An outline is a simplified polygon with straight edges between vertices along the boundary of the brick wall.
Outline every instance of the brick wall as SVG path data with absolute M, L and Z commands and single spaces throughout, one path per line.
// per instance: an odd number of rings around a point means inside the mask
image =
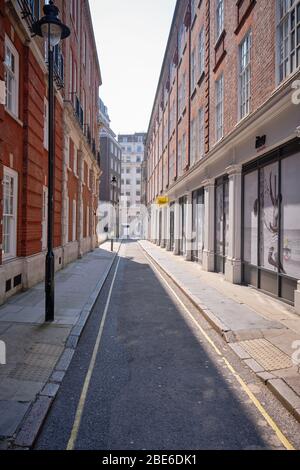
M 215 25 L 216 21 L 215 2 L 210 0 L 203 0 L 196 5 L 196 18 L 186 22 L 186 9 L 189 1 L 177 1 L 176 12 L 170 35 L 149 127 L 149 133 L 146 146 L 149 157 L 148 168 L 149 189 L 150 201 L 157 195 L 157 182 L 159 178 L 160 163 L 165 157 L 162 151 L 157 157 L 157 119 L 161 98 L 168 80 L 171 60 L 176 54 L 176 47 L 178 31 L 184 21 L 187 25 L 187 44 L 183 55 L 178 57 L 178 64 L 175 82 L 170 84 L 170 89 L 165 109 L 169 112 L 173 101 L 177 102 L 180 79 L 183 73 L 187 73 L 186 96 L 186 111 L 182 117 L 178 116 L 177 124 L 174 133 L 169 133 L 168 155 L 178 155 L 178 144 L 185 132 L 187 141 L 186 166 L 184 173 L 189 169 L 190 127 L 190 121 L 196 118 L 200 107 L 205 109 L 205 154 L 209 153 L 216 143 L 216 134 L 215 93 L 216 81 L 223 73 L 224 77 L 224 137 L 230 134 L 239 122 L 238 80 L 239 74 L 239 46 L 248 31 L 252 30 L 251 67 L 251 112 L 255 111 L 269 98 L 276 88 L 275 55 L 276 19 L 275 2 L 266 0 L 257 1 L 251 0 L 244 0 L 242 8 L 238 9 L 237 1 L 225 1 L 224 31 L 219 40 L 215 37 Z M 198 53 L 198 37 L 202 27 L 205 27 L 205 74 L 200 80 L 196 79 L 197 83 L 195 90 L 188 92 L 190 83 L 189 68 L 190 54 L 194 48 Z M 169 187 L 175 184 L 173 176 L 168 175 Z M 177 176 L 176 169 L 179 162 L 175 161 L 175 181 Z M 169 116 L 164 116 L 164 120 L 168 120 Z
M 4 67 L 3 63 L 4 59 L 4 0 L 0 0 L 0 81 L 4 81 Z M 0 201 L 2 201 L 2 191 L 3 169 L 3 140 L 4 131 L 3 127 L 4 115 L 4 106 L 0 104 Z M 2 220 L 3 207 L 0 203 L 0 220 Z M 2 224 L 0 224 L 0 239 L 2 244 Z M 0 265 L 2 262 L 2 250 L 0 250 Z

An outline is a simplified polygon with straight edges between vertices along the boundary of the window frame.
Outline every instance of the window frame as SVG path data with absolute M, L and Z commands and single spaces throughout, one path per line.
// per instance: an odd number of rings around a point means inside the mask
M 300 26 L 300 0 L 294 0 L 292 5 L 286 5 L 286 2 L 290 2 L 292 0 L 277 0 L 276 5 L 276 56 L 277 64 L 276 68 L 277 82 L 280 84 L 300 69 L 300 43 L 297 45 L 297 30 Z M 293 31 L 295 36 L 294 45 L 294 65 L 291 64 L 291 57 L 292 53 L 291 48 L 291 42 Z M 282 43 L 286 41 L 287 45 L 287 50 L 285 53 L 284 58 L 281 58 L 281 53 L 284 46 Z M 294 29 L 291 28 L 291 13 L 295 13 Z M 282 40 L 283 32 L 280 30 L 286 26 L 288 32 Z M 299 55 L 299 63 L 297 67 L 297 51 Z M 281 68 L 286 63 L 287 71 Z M 283 8 L 282 17 L 281 14 L 281 10 L 283 5 L 287 6 Z M 297 13 L 299 7 L 299 17 L 297 20 Z
M 223 72 L 217 80 L 216 79 L 215 88 L 215 107 L 216 121 L 215 119 L 216 130 L 215 135 L 216 133 L 216 142 L 219 142 L 224 136 L 224 76 Z M 221 90 L 218 89 L 219 86 L 221 86 Z M 221 121 L 221 125 L 219 127 L 219 125 L 220 120 Z M 219 133 L 219 128 L 221 131 L 221 133 Z
M 225 20 L 225 9 L 224 0 L 216 0 L 215 9 L 216 20 L 215 21 L 215 42 L 217 43 L 221 36 L 224 30 Z M 220 22 L 219 24 L 219 20 L 221 20 Z
M 251 78 L 252 68 L 251 69 L 252 61 L 252 31 L 250 28 L 239 45 L 238 51 L 239 57 L 239 76 L 238 99 L 238 104 L 239 108 L 238 112 L 239 120 L 243 119 L 249 115 L 251 111 L 251 101 L 252 97 L 251 88 L 252 82 Z M 248 53 L 244 56 L 248 55 L 249 60 L 246 66 L 242 70 L 243 55 L 243 46 L 248 42 Z M 247 76 L 247 72 L 249 72 L 248 83 L 244 82 L 247 86 L 243 86 L 243 78 Z M 247 92 L 245 89 L 245 99 L 243 102 L 243 94 L 242 92 L 243 88 L 248 88 L 249 96 L 246 96 Z M 242 111 L 245 105 L 245 112 Z
M 4 52 L 4 60 L 5 82 L 6 97 L 5 104 L 5 109 L 17 119 L 19 118 L 19 97 L 20 75 L 19 58 L 19 54 L 16 48 L 10 38 L 5 33 Z M 8 105 L 7 97 L 8 95 L 8 88 L 7 75 L 11 75 L 13 77 L 14 89 L 12 93 L 12 110 Z M 14 71 L 10 69 L 6 61 L 6 50 L 7 48 L 14 59 L 14 66 L 15 70 Z
M 3 229 L 2 238 L 2 258 L 4 262 L 11 259 L 16 258 L 17 252 L 17 235 L 18 213 L 18 173 L 14 170 L 8 167 L 4 166 L 3 169 L 3 185 L 4 187 L 5 178 L 8 177 L 14 180 L 13 189 L 12 214 L 5 214 L 5 192 L 3 187 L 3 206 L 2 225 Z M 13 222 L 12 238 L 9 242 L 9 251 L 5 253 L 4 250 L 4 229 L 5 225 L 4 221 L 5 217 L 11 217 Z

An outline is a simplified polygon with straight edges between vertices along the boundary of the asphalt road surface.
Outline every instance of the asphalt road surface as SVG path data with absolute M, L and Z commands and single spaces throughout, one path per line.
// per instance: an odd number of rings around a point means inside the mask
M 166 282 L 151 264 L 137 242 L 125 242 L 94 308 L 66 376 L 36 443 L 35 449 L 151 450 L 244 449 L 285 449 L 288 442 L 299 449 L 299 425 L 255 376 L 251 371 L 247 369 L 189 301 L 169 279 L 163 276 Z M 247 384 L 247 390 L 243 388 L 237 377 Z M 258 408 L 257 403 L 263 407 L 264 414 Z M 237 372 L 234 376 L 228 364 Z M 274 421 L 275 427 L 271 425 L 269 418 Z M 216 348 L 220 350 L 222 355 L 217 354 Z

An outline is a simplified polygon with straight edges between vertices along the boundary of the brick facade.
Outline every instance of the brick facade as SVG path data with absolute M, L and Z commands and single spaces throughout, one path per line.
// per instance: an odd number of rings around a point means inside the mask
M 285 205 L 263 209 L 258 220 L 257 204 L 263 206 L 269 194 L 273 194 L 280 178 L 280 159 L 284 157 L 286 166 L 296 162 L 300 144 L 297 129 L 299 125 L 299 110 L 292 100 L 293 88 L 300 76 L 299 41 L 292 30 L 295 16 L 299 22 L 300 1 L 285 2 L 286 10 L 277 8 L 276 1 L 260 0 L 223 1 L 209 0 L 181 0 L 177 2 L 149 125 L 145 153 L 147 160 L 147 202 L 151 209 L 151 220 L 149 238 L 189 260 L 198 260 L 204 270 L 222 272 L 228 281 L 253 285 L 294 304 L 300 312 L 300 278 L 298 229 L 287 216 L 291 211 L 287 195 Z M 253 205 L 247 204 L 249 196 L 243 179 L 248 170 L 258 188 L 265 183 L 265 196 L 258 190 Z M 298 58 L 284 57 L 289 66 L 285 70 L 280 60 L 286 51 L 280 39 L 283 27 L 289 41 L 298 51 Z M 248 211 L 248 224 L 253 224 L 251 246 L 243 246 L 246 227 L 244 210 Z M 155 204 L 159 195 L 168 195 L 169 205 L 161 208 Z M 244 256 L 245 249 L 258 255 L 252 259 L 253 266 Z M 289 184 L 280 183 L 283 201 Z M 267 220 L 270 209 L 276 221 L 275 226 Z M 293 253 L 288 261 L 283 258 L 284 249 Z M 267 168 L 272 173 L 268 181 L 262 177 Z M 300 204 L 300 197 L 294 195 L 293 205 Z M 263 245 L 260 239 L 265 229 L 264 237 L 269 240 Z M 182 95 L 182 77 L 187 78 Z M 281 271 L 281 265 L 287 263 L 286 272 Z M 271 206 L 278 204 L 272 196 Z M 282 240 L 284 228 L 287 232 Z
M 0 83 L 4 81 L 4 40 L 5 36 L 4 31 L 4 0 L 0 0 Z M 4 105 L 0 103 L 0 181 L 4 180 L 3 179 L 3 145 L 4 127 L 3 129 L 4 121 Z M 2 220 L 3 206 L 1 203 L 0 208 L 0 220 Z M 2 189 L 3 191 L 2 185 L 0 185 L 0 199 L 2 202 Z M 0 238 L 2 241 L 2 224 L 0 224 Z M 0 250 L 0 263 L 2 263 L 2 250 Z
M 216 145 L 215 112 L 215 81 L 224 73 L 224 87 L 224 137 L 230 134 L 239 122 L 238 109 L 238 67 L 239 61 L 238 48 L 246 33 L 251 29 L 252 33 L 252 57 L 251 112 L 255 112 L 272 94 L 276 86 L 275 61 L 275 3 L 264 0 L 257 2 L 250 2 L 250 8 L 243 8 L 247 13 L 238 24 L 238 7 L 236 2 L 225 2 L 224 29 L 223 37 L 216 44 L 215 35 L 216 12 L 214 7 L 215 2 L 211 0 L 196 1 L 196 15 L 191 19 L 190 0 L 183 0 L 177 4 L 156 97 L 149 129 L 148 143 L 149 163 L 149 192 L 151 201 L 164 191 L 178 179 L 178 158 L 175 158 L 174 175 L 170 175 L 165 162 L 174 153 L 178 156 L 178 143 L 186 133 L 186 151 L 182 172 L 189 171 L 191 146 L 190 137 L 190 124 L 201 107 L 205 110 L 205 153 L 207 154 Z M 191 54 L 194 48 L 197 57 L 199 33 L 203 27 L 205 31 L 205 72 L 202 76 L 196 75 L 196 87 L 191 91 Z M 163 128 L 168 124 L 173 101 L 176 105 L 176 125 L 174 130 L 168 129 L 168 141 L 164 143 L 162 152 L 161 143 Z M 185 101 L 182 110 L 178 110 L 178 95 L 181 77 L 186 74 Z M 180 26 L 186 24 L 183 52 L 178 51 L 178 37 Z M 176 70 L 174 80 L 170 79 L 170 64 L 175 61 Z M 159 176 L 164 167 L 169 173 L 163 176 L 164 184 L 161 188 Z M 163 103 L 162 98 L 167 91 L 167 98 Z M 155 154 L 158 149 L 159 155 Z

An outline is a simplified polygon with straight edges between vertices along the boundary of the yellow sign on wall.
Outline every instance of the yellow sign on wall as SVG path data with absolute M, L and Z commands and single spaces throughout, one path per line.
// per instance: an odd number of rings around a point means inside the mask
M 156 200 L 156 204 L 157 204 L 161 206 L 161 205 L 165 205 L 169 203 L 169 198 L 166 196 L 158 196 Z

